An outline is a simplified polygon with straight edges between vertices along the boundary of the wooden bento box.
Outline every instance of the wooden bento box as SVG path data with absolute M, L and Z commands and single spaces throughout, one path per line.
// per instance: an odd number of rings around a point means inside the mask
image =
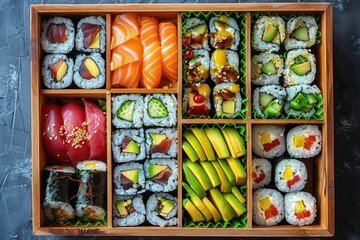
M 334 138 L 333 73 L 332 5 L 328 3 L 255 3 L 253 4 L 185 4 L 111 5 L 31 5 L 31 70 L 32 92 L 32 207 L 33 231 L 35 235 L 95 235 L 118 236 L 270 236 L 334 236 Z M 245 129 L 247 153 L 244 158 L 246 165 L 247 176 L 252 176 L 252 138 L 252 126 L 257 125 L 266 125 L 275 124 L 290 127 L 301 124 L 317 124 L 320 128 L 323 137 L 322 150 L 318 156 L 305 160 L 308 171 L 308 180 L 305 190 L 313 194 L 317 201 L 317 216 L 313 224 L 306 226 L 293 226 L 283 221 L 275 226 L 259 226 L 253 223 L 252 216 L 253 209 L 252 202 L 253 194 L 251 177 L 247 177 L 245 190 L 246 200 L 245 227 L 219 226 L 185 226 L 182 201 L 186 194 L 181 185 L 183 178 L 182 162 L 184 158 L 182 147 L 183 134 L 190 126 L 201 126 L 205 124 L 210 126 L 217 125 L 228 125 L 241 126 Z M 174 94 L 177 99 L 177 121 L 176 126 L 178 133 L 178 187 L 173 193 L 178 198 L 178 225 L 169 227 L 158 227 L 147 224 L 136 227 L 113 227 L 113 175 L 115 164 L 112 154 L 111 141 L 113 128 L 111 119 L 112 96 L 131 93 L 144 94 Z M 89 99 L 94 102 L 98 99 L 106 101 L 106 158 L 107 164 L 106 205 L 106 226 L 88 226 L 52 225 L 47 223 L 43 209 L 45 179 L 43 169 L 49 164 L 47 152 L 45 152 L 41 129 L 41 108 L 43 104 L 54 99 Z M 316 17 L 319 27 L 318 44 L 311 48 L 316 58 L 317 70 L 315 82 L 322 92 L 323 100 L 323 119 L 300 119 L 283 117 L 279 119 L 259 119 L 253 116 L 252 95 L 255 87 L 251 82 L 251 60 L 254 53 L 251 46 L 253 24 L 256 16 L 261 14 L 285 16 L 308 14 Z M 242 62 L 243 92 L 247 99 L 244 103 L 243 116 L 231 119 L 219 118 L 193 118 L 183 117 L 184 80 L 183 73 L 184 55 L 182 35 L 182 23 L 184 14 L 191 16 L 200 12 L 229 13 L 241 16 L 243 53 L 239 54 Z M 165 82 L 159 87 L 154 89 L 138 88 L 112 88 L 109 63 L 111 59 L 110 41 L 111 31 L 111 24 L 116 15 L 130 12 L 145 16 L 152 16 L 157 18 L 159 22 L 170 21 L 177 26 L 178 60 L 178 79 L 177 83 Z M 78 20 L 85 16 L 102 16 L 106 21 L 106 51 L 102 55 L 105 60 L 106 78 L 104 88 L 88 90 L 75 87 L 63 89 L 47 89 L 42 82 L 42 62 L 46 54 L 41 47 L 41 24 L 43 20 L 57 16 L 73 19 L 75 28 Z

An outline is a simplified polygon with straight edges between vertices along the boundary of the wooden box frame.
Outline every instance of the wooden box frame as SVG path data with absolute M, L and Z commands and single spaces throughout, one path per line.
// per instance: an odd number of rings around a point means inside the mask
M 253 3 L 248 4 L 196 4 L 104 5 L 31 5 L 31 70 L 32 92 L 32 201 L 33 227 L 34 235 L 69 235 L 148 236 L 310 236 L 334 236 L 334 133 L 333 100 L 332 5 L 328 3 Z M 59 97 L 100 98 L 106 99 L 107 105 L 107 116 L 111 116 L 111 94 L 134 93 L 172 93 L 178 96 L 178 120 L 179 142 L 181 143 L 183 125 L 193 124 L 232 123 L 245 125 L 247 137 L 251 135 L 251 126 L 255 124 L 317 124 L 321 126 L 323 137 L 323 149 L 312 165 L 313 177 L 310 184 L 318 202 L 318 214 L 317 221 L 313 225 L 300 227 L 288 225 L 282 225 L 270 227 L 260 227 L 252 224 L 252 189 L 251 181 L 247 180 L 247 218 L 248 228 L 187 228 L 182 226 L 182 190 L 181 186 L 182 176 L 182 170 L 179 166 L 178 209 L 179 225 L 175 227 L 112 227 L 112 176 L 111 131 L 107 131 L 107 162 L 108 166 L 107 191 L 108 227 L 68 227 L 46 226 L 42 208 L 42 170 L 46 164 L 46 155 L 44 151 L 40 131 L 40 110 L 45 98 Z M 42 89 L 41 66 L 42 52 L 40 44 L 41 26 L 42 18 L 50 16 L 65 16 L 100 15 L 106 18 L 107 46 L 110 46 L 111 20 L 114 15 L 127 12 L 135 12 L 141 14 L 154 16 L 164 19 L 170 19 L 178 25 L 179 65 L 179 83 L 168 89 L 159 88 L 151 90 L 141 89 L 112 89 L 110 83 L 110 71 L 107 63 L 106 68 L 106 85 L 104 89 L 92 90 L 72 89 L 58 90 Z M 251 109 L 251 27 L 251 14 L 255 12 L 264 12 L 288 14 L 304 12 L 318 14 L 320 18 L 321 43 L 315 49 L 317 57 L 317 82 L 323 93 L 324 103 L 324 120 L 272 119 L 253 119 Z M 247 116 L 247 120 L 233 119 L 183 119 L 181 111 L 182 96 L 181 33 L 181 12 L 196 12 L 205 11 L 234 11 L 246 14 L 246 82 L 248 86 L 246 92 L 249 98 Z M 247 151 L 247 165 L 251 167 L 252 151 Z M 178 159 L 180 167 L 182 162 L 182 151 L 179 143 Z M 110 51 L 107 47 L 106 54 L 106 63 L 110 61 Z M 107 129 L 111 129 L 111 119 L 107 117 Z M 251 150 L 251 136 L 247 143 L 247 148 Z M 251 176 L 251 168 L 247 168 L 248 176 Z

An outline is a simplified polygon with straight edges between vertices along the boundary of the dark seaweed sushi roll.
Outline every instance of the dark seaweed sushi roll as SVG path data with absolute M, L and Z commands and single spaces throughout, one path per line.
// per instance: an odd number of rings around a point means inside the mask
M 152 158 L 173 158 L 177 156 L 177 146 L 178 133 L 175 128 L 150 128 L 145 131 L 146 145 L 146 149 L 147 157 Z
M 76 216 L 85 221 L 100 221 L 105 219 L 106 213 L 106 197 L 107 167 L 105 163 L 100 161 L 94 161 L 90 160 L 77 163 L 77 173 L 78 177 L 81 182 L 79 191 L 76 202 Z
M 90 16 L 84 18 L 80 20 L 77 26 L 77 32 L 75 40 L 76 44 L 76 49 L 79 51 L 90 53 L 92 52 L 103 53 L 105 52 L 106 37 L 105 21 L 102 17 L 98 16 L 98 17 L 94 16 Z
M 225 15 L 220 16 L 212 17 L 209 22 L 210 34 L 210 42 L 213 48 L 220 49 L 226 49 L 237 50 L 240 40 L 239 26 L 234 18 Z
M 71 199 L 75 194 L 74 188 L 76 184 L 72 180 L 75 176 L 75 168 L 68 166 L 49 166 L 44 168 L 44 177 L 46 180 L 45 197 L 43 205 L 44 213 L 47 220 L 51 223 L 63 223 L 69 220 L 72 220 L 75 216 L 75 211 L 71 204 Z
M 69 58 L 65 55 L 61 54 L 50 54 L 46 55 L 42 63 L 42 76 L 44 85 L 48 88 L 53 89 L 61 89 L 69 87 L 72 83 L 73 79 L 73 75 L 74 63 L 73 59 Z
M 208 51 L 203 49 L 199 49 L 197 50 L 193 50 L 194 56 L 190 59 L 188 60 L 186 66 L 186 78 L 188 83 L 192 83 L 192 84 L 205 81 L 208 79 L 209 75 L 210 56 Z
M 170 192 L 176 189 L 178 184 L 178 179 L 177 160 L 173 159 L 150 159 L 145 161 L 144 165 L 146 180 L 146 189 L 153 192 Z
M 112 150 L 115 161 L 119 163 L 144 160 L 146 156 L 145 140 L 144 133 L 143 129 L 136 130 L 138 129 L 121 129 L 113 132 L 112 139 Z
M 234 51 L 228 50 L 216 49 L 212 54 L 211 58 L 210 69 L 211 78 L 215 83 L 230 82 L 236 82 L 238 81 L 240 77 L 239 72 L 239 59 L 238 54 Z
M 117 165 L 114 169 L 114 177 L 113 175 L 114 181 L 115 193 L 119 195 L 133 195 L 140 194 L 145 192 L 145 179 L 144 168 L 142 164 L 135 162 L 130 162 L 125 164 Z
M 150 224 L 162 227 L 167 226 L 172 226 L 177 225 L 178 221 L 177 216 L 177 198 L 169 194 L 165 193 L 157 193 L 150 196 L 146 204 L 146 219 Z
M 283 87 L 276 85 L 268 85 L 256 88 L 253 94 L 253 106 L 257 116 L 260 118 L 275 118 L 279 117 L 282 112 L 285 98 L 286 96 L 286 91 Z
M 195 116 L 205 116 L 205 117 L 209 116 L 211 109 L 211 103 L 210 98 L 211 90 L 208 84 L 206 83 L 197 83 L 195 84 L 188 84 L 187 87 L 184 92 L 184 100 L 183 102 L 186 109 L 185 110 L 188 117 Z
M 105 62 L 100 53 L 92 53 L 89 55 L 81 54 L 77 55 L 75 62 L 74 71 L 74 81 L 77 86 L 84 89 L 88 89 L 101 88 L 105 83 Z
M 144 99 L 144 126 L 151 126 L 170 127 L 175 126 L 177 121 L 177 100 L 174 94 L 147 94 Z
M 113 206 L 113 216 L 114 214 L 113 223 L 114 226 L 137 226 L 145 222 L 145 218 L 146 212 L 145 205 L 143 201 L 143 195 L 129 196 L 121 196 L 114 193 Z
M 184 24 L 183 24 L 186 30 L 186 31 L 183 35 L 183 43 L 184 45 L 193 49 L 205 49 L 209 50 L 209 45 L 208 40 L 209 36 L 207 23 L 205 21 L 198 18 L 189 18 L 185 20 Z

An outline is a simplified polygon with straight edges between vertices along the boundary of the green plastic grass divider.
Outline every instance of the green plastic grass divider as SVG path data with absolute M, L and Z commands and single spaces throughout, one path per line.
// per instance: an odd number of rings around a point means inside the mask
M 78 226 L 83 227 L 106 227 L 107 225 L 107 216 L 105 216 L 103 220 L 99 221 L 92 221 L 94 222 L 88 221 L 83 221 L 77 218 L 71 221 L 68 221 L 62 224 L 64 226 L 70 226 L 74 227 Z

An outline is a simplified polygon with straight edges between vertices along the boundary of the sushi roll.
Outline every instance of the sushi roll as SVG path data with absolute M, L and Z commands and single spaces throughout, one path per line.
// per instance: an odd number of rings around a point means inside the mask
M 285 210 L 285 218 L 288 223 L 294 225 L 302 226 L 309 225 L 313 223 L 316 217 L 317 213 L 317 208 L 316 201 L 315 197 L 309 193 L 301 191 L 303 192 L 290 193 L 286 194 L 284 198 Z
M 49 166 L 44 168 L 44 177 L 46 180 L 45 197 L 43 205 L 44 213 L 47 220 L 51 223 L 63 223 L 70 220 L 74 219 L 75 215 L 75 211 L 71 204 L 71 198 L 75 193 L 71 179 L 75 177 L 75 168 L 68 166 Z
M 270 117 L 271 118 L 275 118 L 279 117 L 282 112 L 284 102 L 286 95 L 286 91 L 283 87 L 276 85 L 267 85 L 265 86 L 259 87 L 254 90 L 253 97 L 253 106 L 257 117 L 264 118 Z
M 120 128 L 141 128 L 143 125 L 143 115 L 144 101 L 142 96 L 138 94 L 128 94 L 130 95 L 122 94 L 124 95 L 119 95 L 112 97 L 112 123 L 115 127 Z
M 175 126 L 177 121 L 177 100 L 174 94 L 147 94 L 144 99 L 144 126 L 151 126 L 170 127 Z
M 209 65 L 210 59 L 208 50 L 200 49 L 198 50 L 193 50 L 193 56 L 187 61 L 186 72 L 186 78 L 188 83 L 192 83 L 192 84 L 200 82 L 203 82 L 207 80 L 209 76 Z
M 271 159 L 277 157 L 282 156 L 286 149 L 285 142 L 285 126 L 269 125 L 258 125 L 253 127 L 252 132 L 252 149 L 255 154 L 261 157 Z
M 240 77 L 239 72 L 239 58 L 237 53 L 233 51 L 229 50 L 215 49 L 217 50 L 214 50 L 211 57 L 210 70 L 211 78 L 215 83 L 230 82 L 237 82 Z
M 137 226 L 145 222 L 145 218 L 146 212 L 145 205 L 143 201 L 143 195 L 127 196 L 122 196 L 114 194 L 113 205 L 113 216 L 114 214 L 113 223 L 114 227 L 121 226 Z
M 178 137 L 178 133 L 175 128 L 150 128 L 145 131 L 146 145 L 146 153 L 147 157 L 152 158 L 175 158 L 177 155 L 177 150 L 178 146 L 177 141 Z
M 48 88 L 53 89 L 61 89 L 69 87 L 72 83 L 73 79 L 73 75 L 74 63 L 73 59 L 69 58 L 65 55 L 59 54 L 50 54 L 46 55 L 42 63 L 42 76 L 44 85 Z
M 173 191 L 177 188 L 178 180 L 177 160 L 173 159 L 149 159 L 145 161 L 144 165 L 146 180 L 146 190 L 154 192 L 169 192 Z
M 82 54 L 77 55 L 75 62 L 74 71 L 74 81 L 77 86 L 84 89 L 88 89 L 101 88 L 105 83 L 105 62 L 99 53 L 91 53 L 90 55 L 86 55 Z
M 316 62 L 315 57 L 309 50 L 303 49 L 296 50 L 292 50 L 288 52 L 285 62 L 284 81 L 284 87 L 295 85 L 302 84 L 310 84 L 314 81 L 316 72 Z
M 315 85 L 311 85 L 301 84 L 286 88 L 287 95 L 284 107 L 284 111 L 289 115 L 297 117 L 303 116 L 306 117 L 310 117 L 314 115 L 316 111 L 316 107 L 318 103 L 322 97 L 320 89 Z
M 120 130 L 116 130 L 112 135 L 112 150 L 115 162 L 122 163 L 132 161 L 137 161 L 144 160 L 146 156 L 145 143 L 144 130 L 142 129 L 136 130 L 138 129 L 122 129 Z
M 77 33 L 75 38 L 76 48 L 79 51 L 89 53 L 95 52 L 98 53 L 105 53 L 106 36 L 105 21 L 102 17 L 98 16 L 90 16 L 82 19 L 78 22 L 77 27 Z
M 209 50 L 209 46 L 208 39 L 209 38 L 208 27 L 205 21 L 201 19 L 197 18 L 189 18 L 184 21 L 183 26 L 184 26 L 186 31 L 183 35 L 183 45 L 184 45 L 193 49 L 205 49 Z
M 256 190 L 265 186 L 269 184 L 271 180 L 272 172 L 271 174 L 272 167 L 271 162 L 264 158 L 254 158 L 252 161 L 252 190 Z
M 81 182 L 78 196 L 76 202 L 76 216 L 84 221 L 101 221 L 105 219 L 106 215 L 106 187 L 107 177 L 106 175 L 107 167 L 105 163 L 100 161 L 86 161 L 80 162 L 76 165 L 78 178 Z
M 275 177 L 274 175 L 276 187 L 282 192 L 287 192 L 285 193 L 292 192 L 301 191 L 305 187 L 307 180 L 307 171 L 306 167 L 304 163 L 298 160 L 294 159 L 283 159 L 277 163 L 275 170 Z
M 172 226 L 177 225 L 178 221 L 177 216 L 176 218 L 177 212 L 177 198 L 169 194 L 165 193 L 157 193 L 150 196 L 146 204 L 146 219 L 150 224 L 162 227 L 167 226 Z
M 225 15 L 216 16 L 211 18 L 209 22 L 210 34 L 210 42 L 212 47 L 216 49 L 226 49 L 237 50 L 239 45 L 240 39 L 239 27 L 236 21 L 231 17 Z
M 318 26 L 314 18 L 310 16 L 300 16 L 292 18 L 287 22 L 286 27 L 286 37 L 284 43 L 286 50 L 304 48 L 310 48 L 315 44 L 316 40 L 317 30 L 318 32 Z
M 322 146 L 322 137 L 320 129 L 319 131 L 319 126 L 315 125 L 301 125 L 293 128 L 289 131 L 286 137 L 287 146 L 287 150 L 290 156 L 297 158 L 308 158 L 316 156 L 320 153 Z
M 285 30 L 285 23 L 281 17 L 275 16 L 261 16 L 255 23 L 253 32 L 252 43 L 252 48 L 258 51 L 277 52 L 280 50 L 280 45 L 284 40 L 286 35 Z
M 140 194 L 145 192 L 145 178 L 143 165 L 139 163 L 134 162 L 130 162 L 125 164 L 117 165 L 114 169 L 114 175 L 115 193 L 119 195 L 133 195 Z
M 273 84 L 277 85 L 280 84 L 280 77 L 282 76 L 284 69 L 284 62 L 283 58 L 279 55 L 271 53 L 262 53 L 255 55 L 252 59 L 252 83 L 256 85 L 269 85 Z
M 284 205 L 283 198 L 282 194 L 278 191 L 273 189 L 261 188 L 263 189 L 259 189 L 253 193 L 253 221 L 258 225 L 265 226 L 269 226 L 276 225 L 281 222 L 284 218 Z
M 75 32 L 73 23 L 70 19 L 61 17 L 56 17 L 48 19 L 42 22 L 41 44 L 43 50 L 48 53 L 55 53 L 66 54 L 72 51 L 74 44 L 74 40 Z
M 188 84 L 188 86 L 184 92 L 184 101 L 183 106 L 187 106 L 185 110 L 188 117 L 195 116 L 203 116 L 207 117 L 210 115 L 211 107 L 211 103 L 210 98 L 211 90 L 208 84 L 204 83 L 197 83 L 195 84 Z
M 215 85 L 213 92 L 213 102 L 216 115 L 216 116 L 221 117 L 233 118 L 238 114 L 241 112 L 242 103 L 242 99 L 240 93 L 240 87 L 238 84 L 234 83 L 222 83 Z

